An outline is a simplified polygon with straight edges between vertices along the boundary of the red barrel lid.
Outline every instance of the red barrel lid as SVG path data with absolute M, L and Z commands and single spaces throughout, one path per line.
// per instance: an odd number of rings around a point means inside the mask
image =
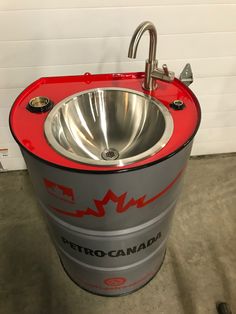
M 193 138 L 196 133 L 199 126 L 201 114 L 200 107 L 197 99 L 190 89 L 176 79 L 172 83 L 158 81 L 158 88 L 151 92 L 143 90 L 142 85 L 144 73 L 130 73 L 102 74 L 94 75 L 86 73 L 80 76 L 72 76 L 41 78 L 30 85 L 20 94 L 13 104 L 10 116 L 10 125 L 12 133 L 14 137 L 22 149 L 27 151 L 35 157 L 52 165 L 78 171 L 103 172 L 125 171 L 147 166 L 161 161 L 171 156 L 186 146 Z M 46 110 L 39 110 L 40 104 L 36 103 L 36 110 L 29 110 L 29 104 L 31 99 L 49 99 L 51 103 L 55 106 L 63 100 L 71 95 L 92 89 L 105 88 L 116 88 L 129 89 L 149 95 L 161 102 L 168 110 L 173 120 L 174 129 L 171 138 L 164 147 L 153 155 L 147 158 L 127 165 L 119 166 L 103 166 L 91 165 L 77 162 L 65 157 L 52 148 L 45 137 L 44 130 L 44 123 L 50 111 Z

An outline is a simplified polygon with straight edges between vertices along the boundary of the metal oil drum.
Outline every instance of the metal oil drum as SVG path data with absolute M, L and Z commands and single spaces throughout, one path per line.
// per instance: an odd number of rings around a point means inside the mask
M 143 93 L 142 87 L 143 73 L 92 75 L 89 80 L 87 75 L 69 77 L 43 78 L 30 85 L 16 100 L 11 110 L 10 119 L 11 130 L 22 151 L 37 197 L 45 215 L 61 262 L 66 272 L 73 281 L 81 287 L 93 293 L 108 296 L 116 296 L 132 292 L 143 286 L 155 276 L 164 260 L 169 232 L 176 202 L 180 193 L 183 176 L 191 150 L 193 139 L 200 123 L 200 108 L 197 100 L 191 91 L 176 78 L 172 83 L 158 82 L 159 88 L 150 95 Z M 180 111 L 175 109 L 172 104 L 178 99 L 184 104 Z M 32 107 L 38 108 L 36 112 Z

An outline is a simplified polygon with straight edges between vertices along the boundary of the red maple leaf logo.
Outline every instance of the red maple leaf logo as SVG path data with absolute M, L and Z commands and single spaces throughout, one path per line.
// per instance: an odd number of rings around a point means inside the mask
M 45 178 L 44 179 L 44 184 L 49 194 L 50 194 L 64 201 L 72 203 L 74 202 L 74 194 L 73 189 L 60 184 L 58 184 L 49 180 Z
M 163 190 L 151 198 L 146 200 L 146 195 L 142 196 L 137 199 L 131 198 L 127 203 L 126 201 L 127 191 L 119 196 L 117 196 L 111 189 L 107 192 L 102 200 L 94 200 L 94 205 L 95 203 L 96 210 L 88 207 L 87 209 L 77 210 L 70 212 L 52 206 L 49 207 L 58 213 L 64 215 L 79 218 L 84 217 L 82 216 L 88 215 L 98 217 L 104 217 L 106 212 L 105 207 L 110 201 L 116 204 L 116 213 L 122 213 L 126 211 L 130 208 L 134 206 L 137 208 L 142 208 L 155 201 L 169 190 L 181 176 L 184 170 L 183 168 L 178 174 L 174 180 Z

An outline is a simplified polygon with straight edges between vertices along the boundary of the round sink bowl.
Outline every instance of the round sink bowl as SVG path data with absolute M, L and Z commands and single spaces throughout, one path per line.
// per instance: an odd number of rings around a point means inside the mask
M 173 121 L 169 112 L 165 106 L 158 101 L 147 95 L 132 90 L 113 88 L 100 88 L 76 94 L 65 99 L 56 105 L 47 116 L 44 126 L 45 135 L 52 148 L 62 155 L 77 162 L 100 166 L 123 166 L 149 157 L 163 148 L 171 137 L 173 130 Z

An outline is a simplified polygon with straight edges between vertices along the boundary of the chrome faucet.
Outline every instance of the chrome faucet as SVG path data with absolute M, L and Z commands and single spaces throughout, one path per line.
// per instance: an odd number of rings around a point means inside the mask
M 147 21 L 140 24 L 135 31 L 131 39 L 128 54 L 128 58 L 136 58 L 137 50 L 139 42 L 144 32 L 149 31 L 150 38 L 149 49 L 149 56 L 146 61 L 145 70 L 145 76 L 143 86 L 144 89 L 149 90 L 153 90 L 157 88 L 156 79 L 165 81 L 170 82 L 174 80 L 174 72 L 169 71 L 166 64 L 162 65 L 162 69 L 158 68 L 158 62 L 156 59 L 157 35 L 156 29 L 152 22 Z

